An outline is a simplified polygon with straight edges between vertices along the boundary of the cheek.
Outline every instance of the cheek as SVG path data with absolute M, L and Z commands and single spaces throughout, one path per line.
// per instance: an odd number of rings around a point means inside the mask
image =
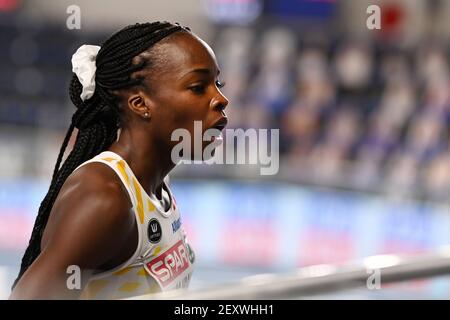
M 155 122 L 160 128 L 160 132 L 164 137 L 164 139 L 170 139 L 174 131 L 178 129 L 184 129 L 188 131 L 193 138 L 194 136 L 194 121 L 201 121 L 201 131 L 200 135 L 203 133 L 207 126 L 211 124 L 209 102 L 206 96 L 198 96 L 194 95 L 190 92 L 184 91 L 168 92 L 166 91 L 159 96 L 157 100 L 158 109 L 158 113 L 155 117 Z
M 209 114 L 209 109 L 205 101 L 182 100 L 172 109 L 173 111 L 170 117 L 172 122 L 175 127 L 180 128 L 184 128 L 190 131 L 190 130 L 194 128 L 194 121 L 202 121 L 204 126 Z

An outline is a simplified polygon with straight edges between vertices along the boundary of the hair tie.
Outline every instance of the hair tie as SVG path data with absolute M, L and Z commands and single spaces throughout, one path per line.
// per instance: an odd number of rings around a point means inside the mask
M 75 73 L 82 86 L 82 92 L 80 96 L 82 101 L 84 101 L 92 97 L 94 93 L 95 89 L 96 58 L 99 50 L 100 50 L 100 46 L 90 45 L 81 45 L 78 49 L 73 55 L 71 60 L 72 64 L 72 72 Z

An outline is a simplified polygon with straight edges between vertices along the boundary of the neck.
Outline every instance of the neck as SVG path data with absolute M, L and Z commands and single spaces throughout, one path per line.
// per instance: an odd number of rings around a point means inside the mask
M 156 142 L 149 138 L 149 133 L 142 130 L 132 130 L 125 127 L 121 129 L 119 140 L 113 143 L 108 150 L 116 153 L 122 157 L 127 163 L 135 175 L 139 182 L 148 194 L 152 193 L 160 197 L 162 189 L 163 180 L 166 176 L 175 166 L 170 157 L 170 151 Z

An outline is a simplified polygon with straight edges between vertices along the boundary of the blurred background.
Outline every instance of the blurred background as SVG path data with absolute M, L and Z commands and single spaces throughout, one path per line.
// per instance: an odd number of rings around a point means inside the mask
M 171 175 L 171 183 L 190 239 L 197 254 L 198 267 L 193 275 L 192 286 L 197 288 L 236 281 L 245 276 L 265 272 L 281 272 L 304 266 L 355 261 L 374 254 L 415 254 L 450 244 L 450 126 L 450 80 L 449 75 L 450 1 L 442 0 L 346 0 L 234 0 L 98 1 L 0 0 L 0 299 L 8 296 L 30 234 L 39 205 L 48 188 L 54 165 L 74 108 L 68 97 L 68 85 L 71 74 L 70 56 L 84 43 L 100 45 L 112 32 L 135 22 L 166 20 L 187 26 L 211 45 L 217 56 L 226 86 L 223 90 L 231 102 L 228 107 L 229 128 L 280 129 L 280 170 L 275 176 L 261 176 L 254 166 L 234 165 L 180 165 Z M 442 277 L 386 286 L 381 290 L 350 290 L 315 298 L 348 298 L 352 299 L 417 298 L 450 299 L 450 278 Z M 381 9 L 381 30 L 369 30 L 366 25 L 367 7 L 376 3 Z M 72 4 L 80 7 L 81 29 L 68 29 L 66 22 L 72 12 L 67 10 Z

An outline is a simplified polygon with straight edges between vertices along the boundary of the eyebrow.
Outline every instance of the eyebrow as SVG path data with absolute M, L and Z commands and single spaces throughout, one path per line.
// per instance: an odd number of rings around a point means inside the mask
M 212 72 L 210 69 L 206 68 L 197 68 L 199 69 L 194 69 L 184 74 L 180 79 L 183 78 L 188 75 L 192 73 L 201 73 L 209 75 L 213 73 Z M 220 73 L 220 71 L 218 68 L 217 70 L 217 75 L 221 74 Z

